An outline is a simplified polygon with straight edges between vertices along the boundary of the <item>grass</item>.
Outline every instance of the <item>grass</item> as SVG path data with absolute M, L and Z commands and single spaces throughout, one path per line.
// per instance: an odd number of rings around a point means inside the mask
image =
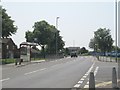
M 15 59 L 0 59 L 0 63 L 5 64 L 15 63 Z
M 0 59 L 0 64 L 6 64 L 15 63 L 16 59 Z M 42 60 L 46 60 L 43 58 L 31 58 L 32 61 Z

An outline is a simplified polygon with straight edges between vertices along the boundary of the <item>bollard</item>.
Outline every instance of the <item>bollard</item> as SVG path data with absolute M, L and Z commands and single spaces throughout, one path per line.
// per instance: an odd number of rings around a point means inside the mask
M 117 78 L 116 69 L 117 68 L 113 67 L 112 72 L 112 88 L 117 88 Z
M 95 90 L 95 80 L 94 73 L 92 72 L 90 72 L 89 83 L 89 90 Z

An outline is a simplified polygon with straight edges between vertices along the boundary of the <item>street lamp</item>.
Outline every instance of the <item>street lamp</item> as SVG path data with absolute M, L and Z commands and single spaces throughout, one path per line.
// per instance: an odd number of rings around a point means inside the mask
M 57 55 L 57 36 L 58 24 L 58 19 L 61 17 L 56 17 L 56 30 L 57 28 L 56 33 L 56 57 Z
M 116 63 L 117 61 L 117 0 L 115 2 L 115 8 L 116 14 L 115 19 L 116 23 L 115 30 L 116 28 L 115 32 L 116 30 L 115 37 L 116 35 L 115 40 L 116 40 L 115 44 L 116 48 L 115 47 L 116 56 L 115 54 L 116 58 Z

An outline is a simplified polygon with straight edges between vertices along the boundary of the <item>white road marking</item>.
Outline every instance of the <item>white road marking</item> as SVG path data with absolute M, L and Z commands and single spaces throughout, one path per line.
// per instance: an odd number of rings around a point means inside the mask
M 97 66 L 94 72 L 94 75 L 95 77 L 98 71 L 99 67 Z
M 40 71 L 47 69 L 45 68 L 37 70 L 30 72 L 23 74 L 26 75 L 27 75 Z
M 82 81 L 77 82 L 82 84 L 84 82 Z
M 77 84 L 73 87 L 77 88 L 80 87 L 81 84 Z
M 89 88 L 89 85 L 85 85 L 84 88 Z
M 8 78 L 0 80 L 0 82 L 6 81 L 10 79 L 11 78 Z
M 83 78 L 79 79 L 82 81 L 85 79 Z
M 86 73 L 85 76 L 88 76 L 88 73 Z
M 88 76 L 83 76 L 83 78 L 86 78 Z
M 77 81 L 79 82 L 73 87 L 79 88 L 77 87 L 81 87 L 80 86 L 84 81 L 85 79 L 89 74 L 93 68 L 95 63 L 95 61 L 86 73 L 80 80 L 81 81 Z M 89 88 L 89 85 L 85 85 L 84 88 Z M 98 70 L 98 69 L 99 68 L 95 69 Z M 89 84 L 89 82 L 86 83 Z
M 86 83 L 89 84 L 89 81 Z

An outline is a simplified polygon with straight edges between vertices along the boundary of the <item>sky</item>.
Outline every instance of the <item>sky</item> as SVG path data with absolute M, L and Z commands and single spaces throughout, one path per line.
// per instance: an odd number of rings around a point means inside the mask
M 64 0 L 67 2 L 54 2 L 56 1 L 49 2 L 46 0 L 45 1 L 47 2 L 42 2 L 34 0 L 26 0 L 26 2 L 21 0 L 21 2 L 16 2 L 15 0 L 11 0 L 11 2 L 7 0 L 4 0 L 2 3 L 3 8 L 5 8 L 6 9 L 8 14 L 15 22 L 14 24 L 18 27 L 17 33 L 11 37 L 18 46 L 19 46 L 19 44 L 25 41 L 26 41 L 25 36 L 25 32 L 29 30 L 32 31 L 33 31 L 32 25 L 33 26 L 35 22 L 44 20 L 48 22 L 50 24 L 55 26 L 56 24 L 56 17 L 60 17 L 58 21 L 58 29 L 60 30 L 60 34 L 65 42 L 65 47 L 75 46 L 78 47 L 87 47 L 85 48 L 89 49 L 89 44 L 91 37 L 92 39 L 94 35 L 94 31 L 97 31 L 97 29 L 102 28 L 109 28 L 111 31 L 112 38 L 115 40 L 115 9 L 114 0 L 110 0 L 110 2 L 97 2 L 97 0 L 93 0 L 93 2 L 88 2 L 85 0 L 83 0 L 87 2 L 82 2 L 74 1 L 70 2 L 69 0 Z

